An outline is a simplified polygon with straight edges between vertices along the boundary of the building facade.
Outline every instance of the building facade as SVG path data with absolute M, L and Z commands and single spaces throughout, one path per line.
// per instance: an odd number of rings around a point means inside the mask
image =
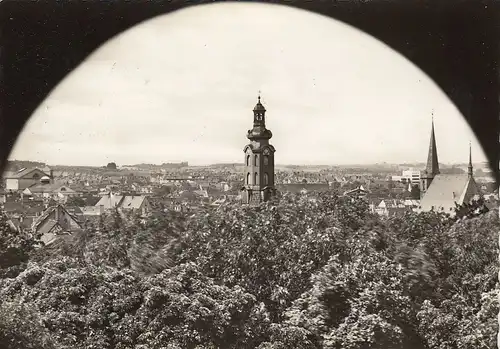
M 274 169 L 275 163 L 274 155 L 276 149 L 268 142 L 272 137 L 272 132 L 266 128 L 265 121 L 265 116 L 266 110 L 262 104 L 258 96 L 258 102 L 254 109 L 253 129 L 248 131 L 247 137 L 251 142 L 244 147 L 244 184 L 241 197 L 244 204 L 256 204 L 267 201 L 276 194 Z
M 16 191 L 23 190 L 36 184 L 40 183 L 40 180 L 45 177 L 51 180 L 53 178 L 52 174 L 48 174 L 41 170 L 37 168 L 30 169 L 25 169 L 21 170 L 16 173 L 9 175 L 5 177 L 5 187 L 6 191 Z
M 405 183 L 410 183 L 413 185 L 419 185 L 421 181 L 421 172 L 418 170 L 406 170 L 402 171 L 402 175 L 401 177 L 407 182 Z

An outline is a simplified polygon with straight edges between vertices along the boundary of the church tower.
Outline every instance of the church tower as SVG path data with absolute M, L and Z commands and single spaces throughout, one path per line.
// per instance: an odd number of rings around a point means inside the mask
M 256 204 L 266 201 L 276 193 L 274 179 L 274 158 L 275 148 L 268 142 L 272 137 L 272 132 L 266 128 L 265 121 L 265 116 L 266 110 L 261 103 L 259 94 L 257 105 L 254 108 L 253 128 L 247 132 L 247 138 L 251 141 L 244 149 L 244 185 L 242 189 L 242 202 L 248 204 Z
M 432 119 L 431 134 L 428 155 L 427 164 L 426 168 L 421 177 L 421 193 L 422 197 L 425 192 L 426 192 L 435 176 L 440 173 L 438 159 L 434 128 L 434 124 Z

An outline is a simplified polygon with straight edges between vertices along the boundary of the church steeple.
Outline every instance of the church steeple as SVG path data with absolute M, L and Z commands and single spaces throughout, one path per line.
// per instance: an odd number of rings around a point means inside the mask
M 435 176 L 440 174 L 436 143 L 434 127 L 434 121 L 432 116 L 431 130 L 431 134 L 426 167 L 421 177 L 421 186 L 420 188 L 422 197 L 427 190 L 431 184 Z
M 244 149 L 245 158 L 244 171 L 244 185 L 242 189 L 242 201 L 247 204 L 256 204 L 267 201 L 276 194 L 274 179 L 274 158 L 275 148 L 268 142 L 272 137 L 272 132 L 266 128 L 265 121 L 266 108 L 262 105 L 259 91 L 258 101 L 253 110 L 254 117 L 253 120 L 253 128 L 247 132 L 247 138 L 251 141 Z
M 469 159 L 468 172 L 468 176 L 469 178 L 473 177 L 473 168 L 472 164 L 471 149 L 471 144 L 469 141 Z
M 431 134 L 429 147 L 426 170 L 427 175 L 430 176 L 434 177 L 436 175 L 440 173 L 438 159 L 436 143 L 435 135 L 433 118 L 432 117 Z

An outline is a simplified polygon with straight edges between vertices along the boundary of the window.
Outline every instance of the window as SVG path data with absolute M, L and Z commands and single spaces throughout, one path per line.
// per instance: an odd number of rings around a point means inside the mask
M 37 173 L 36 173 L 31 177 L 34 179 L 38 179 L 39 178 L 39 174 Z
M 247 173 L 247 177 L 246 181 L 248 185 L 250 184 L 250 180 L 251 178 L 250 173 Z
M 254 175 L 254 185 L 258 184 L 258 174 L 257 171 Z
M 254 166 L 258 166 L 258 155 L 254 155 Z
M 250 157 L 252 156 L 248 155 L 247 154 L 246 165 L 249 166 L 250 166 Z
M 264 176 L 263 180 L 265 182 L 262 184 L 267 185 L 269 184 L 269 177 L 267 171 L 265 174 L 264 172 Z
M 263 161 L 263 165 L 266 166 L 269 164 L 269 157 L 268 155 L 264 155 Z

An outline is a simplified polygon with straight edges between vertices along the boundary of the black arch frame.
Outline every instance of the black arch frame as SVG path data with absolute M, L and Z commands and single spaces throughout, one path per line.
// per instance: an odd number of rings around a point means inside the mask
M 476 135 L 489 159 L 491 168 L 495 170 L 496 178 L 499 184 L 498 158 L 499 84 L 497 63 L 499 56 L 499 6 L 492 0 L 399 0 L 387 1 L 353 0 L 348 1 L 319 0 L 315 1 L 283 1 L 279 3 L 311 11 L 343 21 L 372 35 L 401 53 L 427 73 L 443 90 L 460 110 Z M 0 150 L 0 170 L 2 170 L 12 147 L 24 124 L 38 106 L 58 83 L 100 45 L 117 34 L 147 19 L 192 5 L 218 2 L 205 0 L 195 2 L 170 0 L 145 2 L 140 0 L 108 1 L 56 2 L 48 0 L 35 2 L 5 0 L 0 3 Z M 267 0 L 262 3 L 278 3 Z

